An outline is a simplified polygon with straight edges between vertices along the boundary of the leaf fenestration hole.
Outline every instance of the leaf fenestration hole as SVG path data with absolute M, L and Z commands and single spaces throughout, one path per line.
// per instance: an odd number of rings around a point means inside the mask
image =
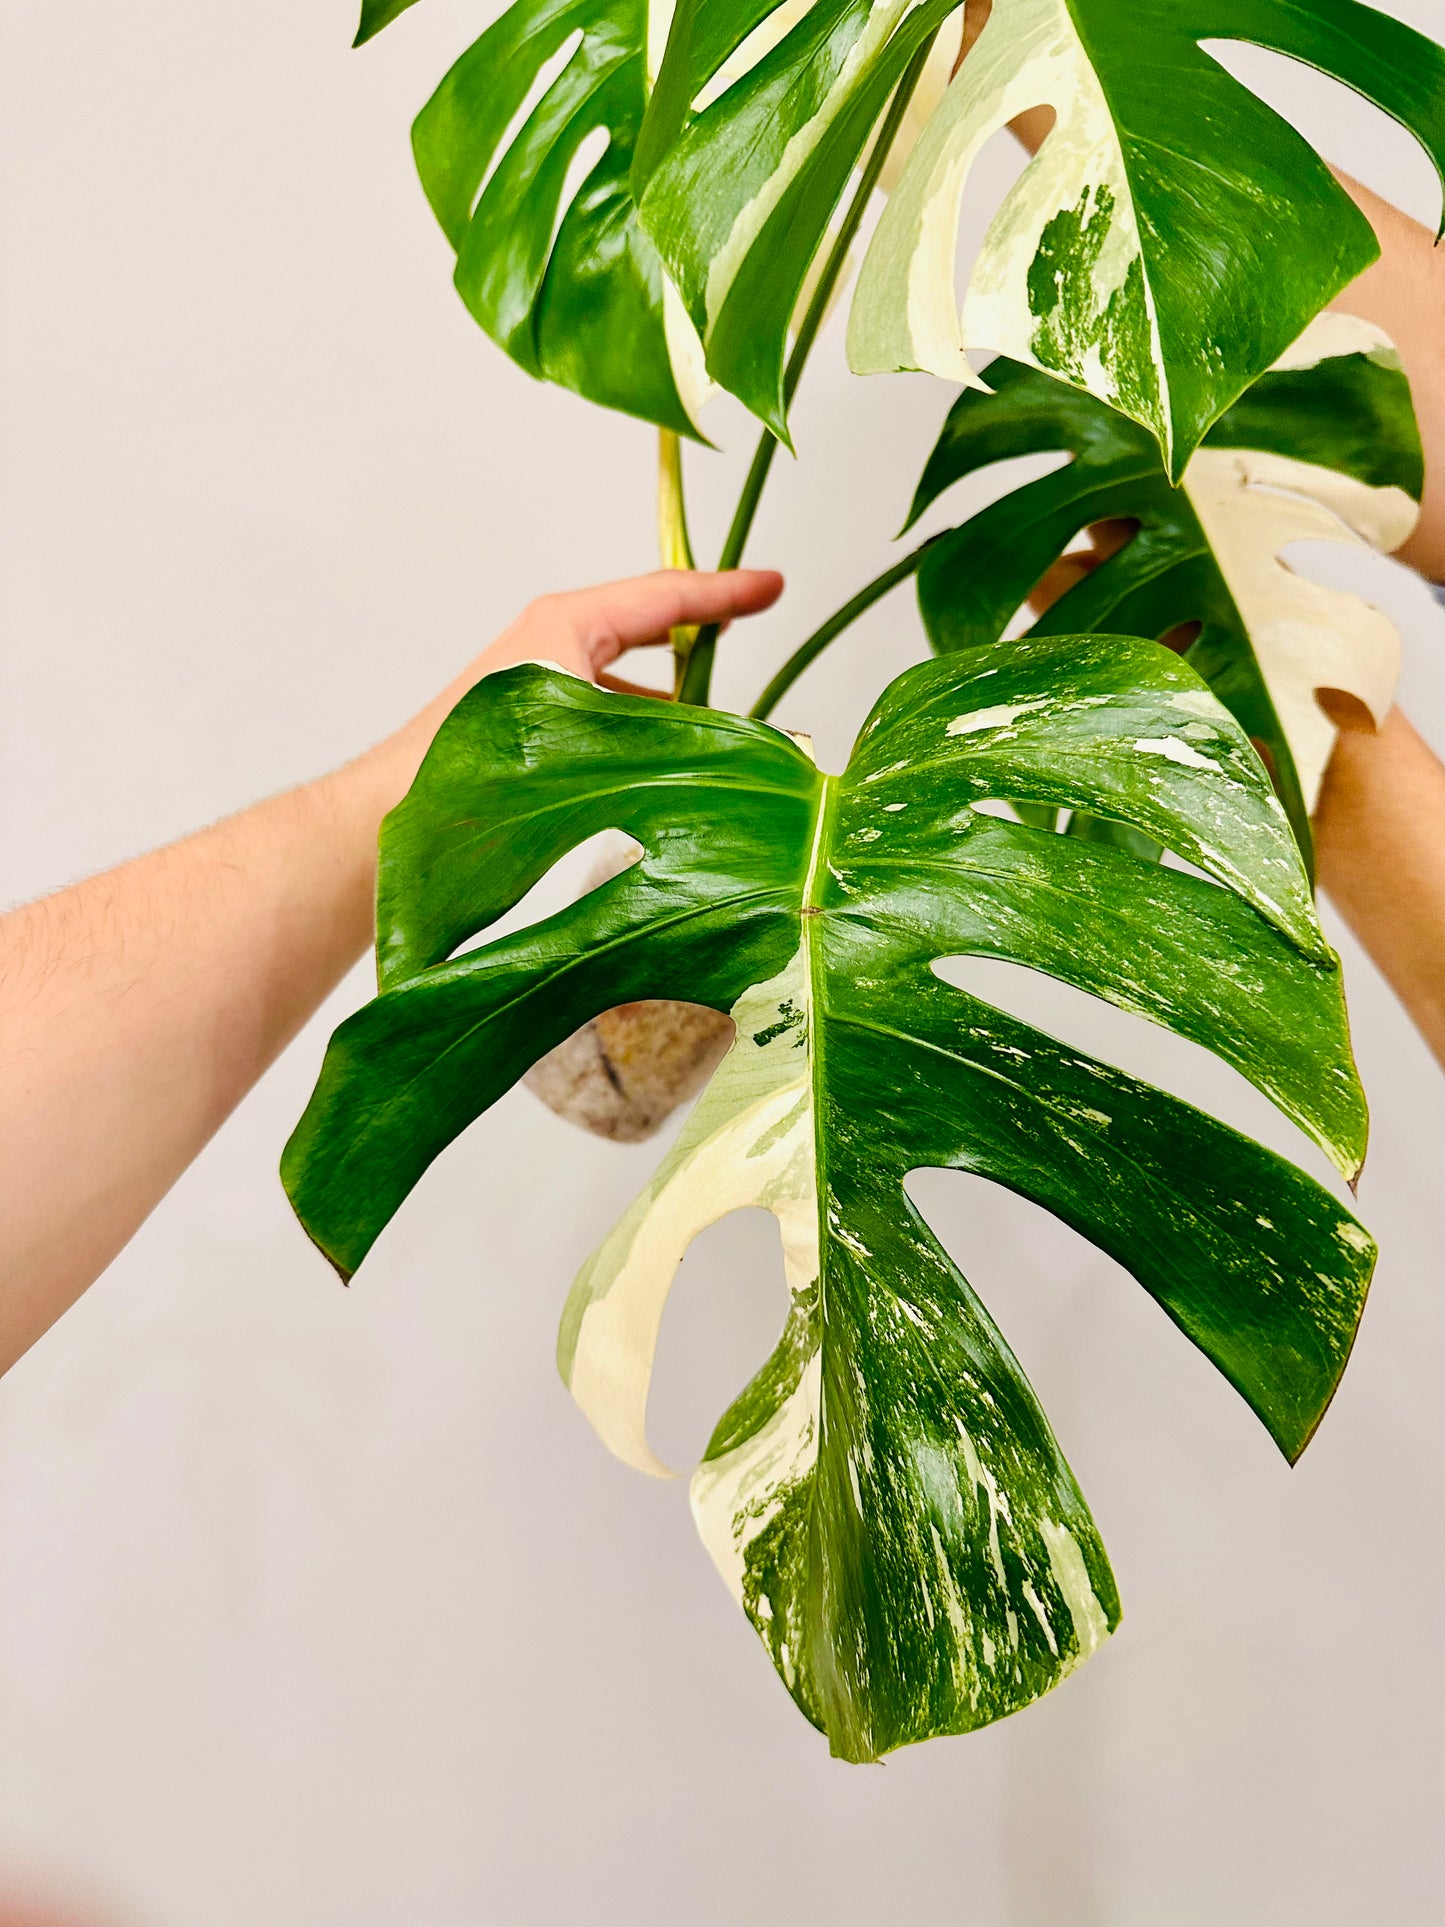
M 485 193 L 493 175 L 504 156 L 510 151 L 528 121 L 544 97 L 569 64 L 580 47 L 585 36 L 579 27 L 569 34 L 555 53 L 542 63 L 516 111 L 508 122 L 494 150 L 491 163 L 473 199 L 472 208 L 473 212 Z
M 1105 1409 L 1124 1437 L 1155 1437 L 1166 1420 L 1171 1438 L 1179 1433 L 1185 1400 L 1184 1437 L 1209 1437 L 1215 1450 L 1230 1449 L 1217 1441 L 1238 1440 L 1241 1451 L 1257 1450 L 1252 1418 L 1204 1353 L 1185 1341 L 1160 1307 L 1119 1262 L 1033 1199 L 978 1173 L 926 1167 L 910 1172 L 904 1184 L 910 1201 L 959 1269 L 1016 1356 L 1088 1498 L 1098 1501 L 1101 1485 L 1088 1460 L 1099 1448 L 1096 1414 Z
M 1031 157 L 1006 126 L 996 131 L 984 144 L 976 156 L 964 187 L 955 248 L 955 302 L 961 312 L 973 268 L 990 226 L 1006 198 L 1031 163 Z
M 683 1259 L 664 1310 L 648 1399 L 647 1430 L 654 1450 L 667 1465 L 687 1472 L 699 1461 L 717 1422 L 774 1350 L 788 1314 L 789 1301 L 781 1260 L 781 1239 L 773 1214 L 757 1206 L 731 1213 L 700 1233 Z
M 1142 526 L 1136 518 L 1116 517 L 1079 528 L 1060 554 L 1031 589 L 1026 600 L 1032 612 L 1040 616 L 1104 563 L 1131 544 Z
M 1076 459 L 1066 449 L 1005 457 L 986 464 L 949 484 L 909 530 L 907 541 L 919 540 L 959 525 L 995 501 L 1001 501 L 1034 482 L 1069 466 Z
M 1158 638 L 1160 645 L 1177 654 L 1184 656 L 1198 639 L 1203 629 L 1203 623 L 1197 620 L 1190 620 L 1177 625 Z
M 1027 966 L 996 958 L 951 956 L 934 962 L 934 975 L 1065 1044 L 1200 1109 L 1289 1159 L 1342 1198 L 1345 1183 L 1321 1150 L 1240 1073 L 1204 1047 L 1170 1031 L 1161 1024 Z
M 451 954 L 454 959 L 547 919 L 605 884 L 641 859 L 642 847 L 619 828 L 598 831 L 563 855 L 510 910 L 460 945 Z
M 569 163 L 553 220 L 547 251 L 549 257 L 555 245 L 563 221 L 584 184 L 611 144 L 612 137 L 607 127 L 595 127 L 583 138 Z
M 1244 40 L 1205 38 L 1199 44 L 1215 62 L 1281 116 L 1321 153 L 1328 154 L 1347 170 L 1435 231 L 1441 207 L 1440 187 L 1427 155 L 1403 126 L 1351 88 L 1308 63 Z
M 1105 1306 L 1145 1327 L 1158 1317 L 1157 1310 L 1122 1266 L 1038 1202 L 982 1174 L 928 1166 L 910 1171 L 904 1185 L 908 1198 L 965 1278 L 1006 1340 L 1045 1407 L 1068 1457 L 1074 1458 L 1072 1430 L 1093 1390 L 1087 1378 L 1080 1378 L 1078 1345 L 1071 1335 L 1077 1322 L 1091 1332 Z M 1158 1342 L 1178 1344 L 1166 1327 Z
M 1376 733 L 1374 719 L 1365 703 L 1356 694 L 1335 688 L 1321 687 L 1314 691 L 1317 703 L 1337 729 L 1360 731 L 1370 734 Z

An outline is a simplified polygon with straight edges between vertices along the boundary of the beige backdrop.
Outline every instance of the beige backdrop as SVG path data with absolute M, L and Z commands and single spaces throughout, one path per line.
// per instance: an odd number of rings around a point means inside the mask
M 570 1273 L 657 1155 L 590 1142 L 516 1092 L 438 1163 L 349 1292 L 340 1290 L 290 1218 L 274 1170 L 332 1024 L 366 994 L 359 970 L 90 1295 L 0 1386 L 0 1848 L 16 1877 L 63 1879 L 141 1927 L 944 1927 L 1433 1927 L 1441 1908 L 1442 1290 L 1445 1086 L 1372 970 L 1346 945 L 1375 1140 L 1360 1202 L 1385 1251 L 1354 1365 L 1319 1441 L 1291 1475 L 1248 1413 L 1121 1271 L 1029 1206 L 978 1181 L 926 1174 L 916 1190 L 1035 1376 L 1112 1549 L 1128 1616 L 1109 1650 L 1051 1700 L 1000 1728 L 862 1769 L 835 1764 L 791 1705 L 692 1535 L 684 1496 L 613 1464 L 568 1403 L 551 1365 L 555 1324 Z M 0 895 L 13 900 L 63 883 L 325 767 L 397 723 L 534 593 L 651 565 L 649 433 L 526 380 L 478 334 L 449 289 L 447 254 L 409 170 L 408 117 L 496 0 L 430 0 L 362 54 L 347 52 L 355 3 L 7 0 L 0 18 L 4 295 Z M 926 379 L 851 381 L 833 326 L 797 413 L 802 466 L 782 463 L 754 547 L 792 579 L 779 611 L 727 640 L 723 697 L 741 700 L 814 620 L 879 566 L 949 396 Z M 717 1228 L 690 1257 L 665 1330 L 655 1429 L 680 1463 L 770 1343 L 782 1302 L 772 1231 L 751 1214 Z M 1431 174 L 1405 138 L 1334 88 L 1280 62 L 1233 54 L 1340 160 L 1426 219 L 1437 210 Z M 1297 1140 L 1226 1072 L 1085 1000 L 1013 983 L 998 993 L 1297 1149 Z M 874 612 L 788 705 L 835 766 L 873 691 L 921 650 L 913 607 L 902 597 Z M 1407 706 L 1445 742 L 1444 624 L 1418 584 L 1384 567 L 1368 578 L 1407 627 Z M 695 461 L 698 530 L 714 546 L 747 440 L 724 413 L 730 457 Z M 993 197 L 1015 163 L 1003 141 L 987 157 Z M 1439 32 L 1439 0 L 1395 7 Z

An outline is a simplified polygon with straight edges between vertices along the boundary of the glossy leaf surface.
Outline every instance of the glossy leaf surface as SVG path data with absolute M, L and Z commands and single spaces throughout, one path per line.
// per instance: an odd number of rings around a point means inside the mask
M 932 546 L 919 571 L 919 604 L 933 646 L 945 651 L 997 640 L 1031 589 L 1087 525 L 1113 519 L 1136 520 L 1138 533 L 1035 623 L 1032 634 L 1111 630 L 1161 639 L 1183 625 L 1202 624 L 1188 658 L 1253 739 L 1263 744 L 1302 848 L 1336 731 L 1313 693 L 1326 686 L 1355 694 L 1381 722 L 1392 698 L 1399 665 L 1399 636 L 1388 619 L 1353 595 L 1313 583 L 1285 565 L 1280 552 L 1292 541 L 1324 539 L 1389 551 L 1413 528 L 1423 484 L 1422 455 L 1406 378 L 1380 333 L 1348 316 L 1321 316 L 1286 358 L 1215 425 L 1174 489 L 1163 471 L 1152 436 L 1127 418 L 1032 368 L 1000 359 L 986 371 L 994 393 L 966 392 L 953 407 L 920 482 L 910 523 L 954 482 L 998 460 L 1030 453 L 1068 451 L 1070 464 L 999 499 Z
M 994 350 L 1057 374 L 1131 416 L 1156 436 L 1176 478 L 1211 425 L 1378 251 L 1368 224 L 1309 145 L 1200 46 L 1202 40 L 1247 42 L 1292 57 L 1337 78 L 1413 131 L 1445 177 L 1445 51 L 1416 32 L 1354 0 L 996 0 L 987 26 L 918 144 L 881 220 L 861 273 L 850 320 L 849 361 L 860 373 L 919 367 L 976 386 L 965 350 Z M 1057 122 L 993 221 L 974 266 L 961 313 L 953 290 L 958 210 L 972 164 L 987 140 L 1022 110 L 1053 106 Z
M 699 347 L 676 297 L 669 296 L 655 249 L 638 224 L 627 180 L 647 98 L 645 0 L 517 0 L 454 65 L 414 123 L 413 147 L 424 190 L 457 256 L 455 285 L 480 326 L 527 372 L 674 431 L 691 435 L 703 384 Z M 543 68 L 572 43 L 570 55 L 515 133 L 509 130 Z M 569 171 L 584 142 L 601 130 L 607 147 L 573 191 Z
M 922 1165 L 974 1171 L 1040 1202 L 1120 1261 L 1250 1402 L 1289 1457 L 1303 1449 L 1343 1369 L 1372 1265 L 1372 1241 L 1332 1196 L 1293 1166 L 1182 1102 L 1078 1052 L 937 977 L 947 955 L 1001 956 L 1046 972 L 1203 1043 L 1238 1067 L 1352 1173 L 1363 1154 L 1365 1110 L 1349 1057 L 1339 983 L 1286 822 L 1242 733 L 1185 664 L 1140 640 L 1078 636 L 978 650 L 919 665 L 885 691 L 842 776 L 824 776 L 790 739 L 761 722 L 608 694 L 535 665 L 489 677 L 457 707 L 383 834 L 378 926 L 381 996 L 341 1026 L 282 1168 L 297 1213 L 343 1274 L 353 1271 L 431 1160 L 544 1052 L 594 1014 L 631 998 L 683 997 L 734 1013 L 737 1040 L 660 1174 L 576 1281 L 558 1353 L 573 1392 L 614 1450 L 655 1472 L 644 1417 L 656 1333 L 675 1268 L 696 1230 L 740 1205 L 763 1204 L 780 1222 L 793 1307 L 775 1353 L 721 1420 L 693 1484 L 698 1525 L 799 1705 L 849 1759 L 979 1725 L 1028 1703 L 1091 1653 L 1119 1617 L 1099 1536 L 1042 1412 L 999 1330 L 906 1198 L 903 1179 Z M 643 850 L 637 864 L 548 921 L 456 956 L 457 947 L 509 910 L 564 851 L 606 826 L 626 830 Z M 974 807 L 1005 795 L 1121 819 L 1178 851 L 1213 881 L 1037 831 Z
M 810 268 L 836 208 L 901 75 L 920 46 L 957 10 L 958 0 L 820 0 L 809 7 L 756 0 L 679 0 L 633 174 L 643 224 L 653 237 L 705 346 L 708 372 L 786 440 L 783 370 L 788 334 Z

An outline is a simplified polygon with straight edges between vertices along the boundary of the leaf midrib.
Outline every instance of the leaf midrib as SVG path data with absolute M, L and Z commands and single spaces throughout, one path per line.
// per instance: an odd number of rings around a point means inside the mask
M 1120 119 L 1112 88 L 1107 84 L 1096 51 L 1084 29 L 1075 0 L 1061 0 L 1081 49 L 1094 75 L 1106 105 L 1113 136 L 1118 150 L 1120 169 L 1127 186 L 1137 242 L 1141 275 L 1145 292 L 1153 359 L 1157 377 L 1159 409 L 1168 439 L 1167 446 L 1161 449 L 1166 470 L 1173 471 L 1176 441 L 1172 385 L 1163 342 L 1161 321 L 1143 223 L 1140 219 L 1138 195 L 1129 162 L 1126 141 L 1138 138 Z
M 826 1244 L 830 1234 L 826 1204 L 828 1193 L 826 1132 L 820 1126 L 824 1117 L 823 1030 L 814 985 L 826 983 L 825 964 L 817 948 L 828 920 L 817 898 L 820 877 L 827 872 L 830 836 L 843 780 L 835 775 L 823 775 L 813 842 L 804 881 L 799 917 L 808 1049 L 818 1263 L 818 1387 L 816 1468 L 823 1460 L 827 1385 L 826 1354 L 828 1319 Z M 824 1563 L 816 1471 L 808 1492 L 809 1572 L 822 1571 Z

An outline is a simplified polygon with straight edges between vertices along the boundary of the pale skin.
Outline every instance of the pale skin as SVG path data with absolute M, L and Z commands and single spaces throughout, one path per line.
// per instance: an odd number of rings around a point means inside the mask
M 1318 882 L 1410 1014 L 1437 1059 L 1445 1066 L 1445 767 L 1397 707 L 1377 731 L 1362 704 L 1341 692 L 1321 689 L 1318 698 L 1341 730 L 1313 819 Z M 1334 306 L 1381 326 L 1395 343 L 1408 373 L 1424 446 L 1426 482 L 1419 523 L 1397 555 L 1432 582 L 1445 582 L 1445 252 L 1425 228 L 1341 173 L 1339 181 L 1369 219 L 1381 244 L 1381 258 L 1344 291 Z M 1042 610 L 1129 537 L 1129 525 L 1096 528 L 1090 551 L 1063 559 L 1039 584 L 1030 600 Z M 1029 153 L 1035 153 L 1054 123 L 1054 109 L 1044 106 L 1017 117 L 1011 129 Z M 961 64 L 989 18 L 993 0 L 968 0 L 959 60 Z
M 770 606 L 783 582 L 770 570 L 740 570 L 724 574 L 672 571 L 540 599 L 404 728 L 342 768 L 133 861 L 0 917 L 0 1248 L 0 1370 L 8 1369 L 109 1264 L 232 1111 L 371 941 L 377 836 L 382 817 L 405 793 L 433 736 L 452 706 L 482 677 L 519 662 L 546 659 L 609 688 L 654 694 L 616 676 L 610 667 L 629 649 L 666 642 L 672 625 L 726 622 Z

